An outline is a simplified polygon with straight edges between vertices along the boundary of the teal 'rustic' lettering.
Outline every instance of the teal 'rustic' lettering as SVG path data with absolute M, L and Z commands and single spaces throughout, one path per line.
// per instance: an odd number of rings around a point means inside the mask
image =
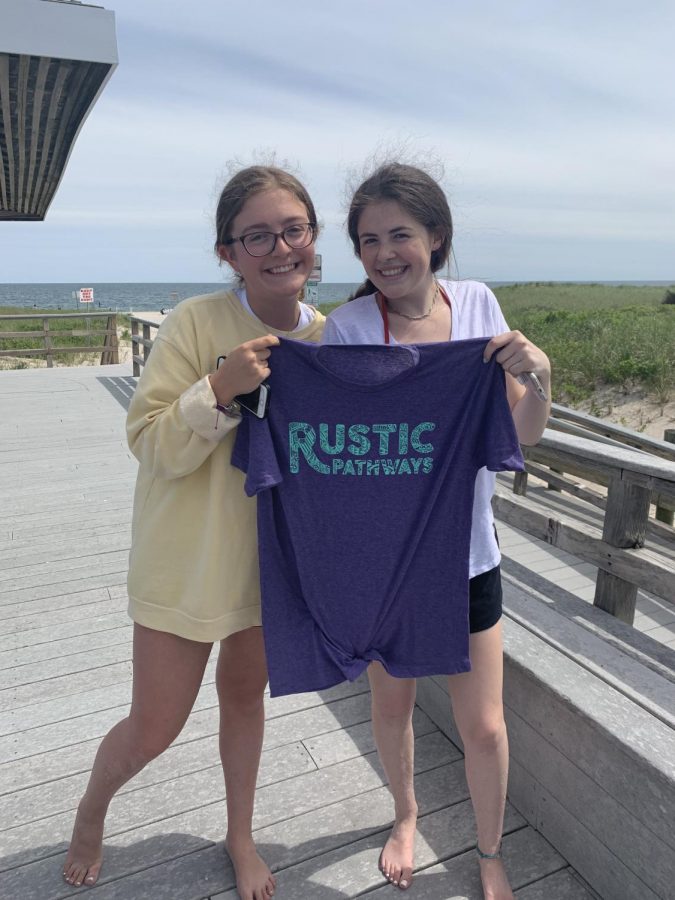
M 373 432 L 380 435 L 379 452 L 380 456 L 385 456 L 389 451 L 389 442 L 390 434 L 397 430 L 397 426 L 394 424 L 373 424 L 371 428 Z
M 345 424 L 337 424 L 335 427 L 335 441 L 332 445 L 329 443 L 328 430 L 328 425 L 322 422 L 319 426 L 320 445 L 322 450 L 329 455 L 335 455 L 344 451 L 345 441 Z
M 354 424 L 349 427 L 348 433 L 350 439 L 353 443 L 349 444 L 347 448 L 350 453 L 356 456 L 363 456 L 371 449 L 371 442 L 365 436 L 370 430 L 368 426 L 363 424 Z
M 290 422 L 289 427 L 289 441 L 290 471 L 296 475 L 299 471 L 299 453 L 301 452 L 311 467 L 316 471 L 322 474 L 330 474 L 330 468 L 319 460 L 313 449 L 316 441 L 316 432 L 308 423 L 300 422 Z
M 424 454 L 431 453 L 433 450 L 433 445 L 429 443 L 420 443 L 420 434 L 424 431 L 433 431 L 436 427 L 435 423 L 429 422 L 423 422 L 416 426 L 411 433 L 410 441 L 413 448 L 418 452 Z

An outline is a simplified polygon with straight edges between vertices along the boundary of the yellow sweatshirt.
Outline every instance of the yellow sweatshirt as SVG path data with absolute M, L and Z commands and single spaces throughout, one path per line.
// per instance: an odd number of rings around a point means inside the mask
M 207 377 L 215 368 L 218 355 L 226 355 L 243 342 L 268 334 L 288 335 L 267 326 L 250 315 L 231 291 L 194 297 L 180 303 L 162 323 L 130 404 L 127 422 L 128 444 L 140 464 L 135 491 L 128 582 L 130 617 L 144 626 L 201 641 L 215 642 L 237 631 L 261 624 L 255 500 L 244 495 L 244 474 L 229 463 L 238 421 L 216 413 L 216 400 Z M 317 342 L 323 329 L 324 318 L 318 311 L 312 323 L 291 335 L 295 339 Z

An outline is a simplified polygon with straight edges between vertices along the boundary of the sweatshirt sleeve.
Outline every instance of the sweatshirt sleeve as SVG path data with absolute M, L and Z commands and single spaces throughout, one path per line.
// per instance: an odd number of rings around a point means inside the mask
M 209 456 L 230 431 L 238 425 L 239 420 L 219 413 L 215 408 L 216 399 L 207 377 L 202 375 L 188 356 L 171 341 L 162 336 L 161 330 L 155 341 L 130 404 L 127 419 L 127 434 L 129 446 L 134 456 L 158 478 L 169 479 L 182 477 L 196 470 Z

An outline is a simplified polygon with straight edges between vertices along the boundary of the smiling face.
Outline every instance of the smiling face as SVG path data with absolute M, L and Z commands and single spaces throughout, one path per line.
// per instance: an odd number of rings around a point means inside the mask
M 315 252 L 313 243 L 303 249 L 292 249 L 279 237 L 272 253 L 262 257 L 251 257 L 240 241 L 230 244 L 221 244 L 218 249 L 220 257 L 228 262 L 244 281 L 249 302 L 295 301 L 311 274 Z M 295 224 L 306 223 L 311 219 L 304 204 L 290 192 L 280 188 L 274 188 L 256 193 L 249 198 L 232 222 L 231 233 L 232 237 L 239 237 L 253 232 L 266 231 L 278 233 Z
M 415 219 L 397 202 L 389 200 L 369 203 L 361 214 L 358 223 L 358 233 L 360 257 L 369 279 L 387 298 L 403 300 L 407 297 L 425 296 L 433 282 L 433 274 L 431 270 L 431 253 L 440 246 L 441 240 Z

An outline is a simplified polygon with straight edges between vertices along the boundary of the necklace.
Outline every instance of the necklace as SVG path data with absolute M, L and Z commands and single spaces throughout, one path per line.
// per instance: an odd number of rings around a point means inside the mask
M 411 321 L 416 321 L 425 319 L 430 316 L 434 309 L 439 291 L 439 287 L 438 282 L 435 282 L 435 289 L 429 309 L 424 313 L 417 315 L 410 315 L 394 308 L 390 305 L 389 301 L 385 296 L 384 300 L 388 308 L 393 314 Z
M 390 339 L 389 320 L 386 300 L 380 292 L 377 292 L 375 296 L 376 303 L 379 309 L 383 322 L 384 342 L 385 346 L 390 344 Z M 448 307 L 452 318 L 452 307 L 448 296 L 444 288 L 436 281 L 437 292 L 440 292 L 444 301 Z M 425 315 L 428 316 L 431 310 Z M 432 307 L 433 309 L 433 300 Z

